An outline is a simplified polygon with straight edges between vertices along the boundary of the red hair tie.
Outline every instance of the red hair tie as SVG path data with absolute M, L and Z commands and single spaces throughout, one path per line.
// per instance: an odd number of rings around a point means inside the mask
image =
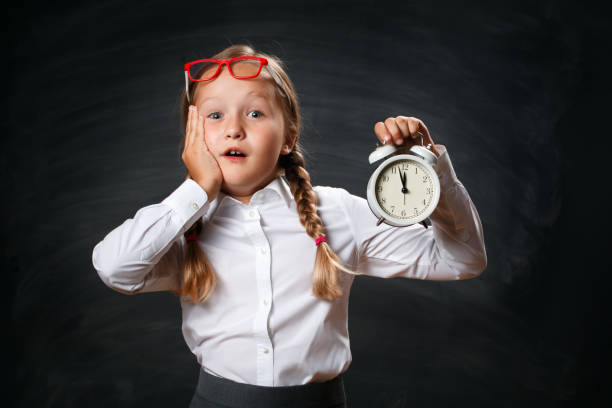
M 189 243 L 189 241 L 197 241 L 197 236 L 196 234 L 186 235 L 186 239 Z
M 316 242 L 316 246 L 317 245 L 321 242 L 326 242 L 326 238 L 323 236 L 321 236 L 317 238 L 315 242 Z

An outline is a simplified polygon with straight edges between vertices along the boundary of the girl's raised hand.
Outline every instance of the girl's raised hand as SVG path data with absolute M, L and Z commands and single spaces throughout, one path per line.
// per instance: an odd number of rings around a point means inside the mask
M 198 111 L 196 106 L 190 105 L 186 127 L 185 147 L 182 155 L 182 159 L 188 171 L 188 176 L 198 183 L 207 193 L 209 201 L 213 200 L 219 193 L 223 179 L 222 173 L 219 164 L 208 148 L 204 135 L 204 119 Z
M 414 145 L 421 145 L 421 139 L 419 133 L 423 134 L 423 144 L 426 148 L 431 143 L 431 150 L 438 158 L 441 154 L 438 152 L 425 124 L 419 119 L 414 117 L 398 116 L 394 118 L 390 117 L 383 122 L 377 122 L 374 127 L 375 134 L 382 143 L 394 143 L 397 147 L 404 146 L 407 150 Z

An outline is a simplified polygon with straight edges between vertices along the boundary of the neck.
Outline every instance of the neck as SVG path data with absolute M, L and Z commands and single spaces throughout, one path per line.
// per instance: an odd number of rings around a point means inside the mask
M 251 193 L 246 195 L 237 195 L 228 193 L 224 191 L 224 192 L 232 197 L 237 200 L 245 204 L 245 205 L 249 205 L 252 197 L 255 191 L 257 191 L 263 188 L 267 185 L 274 179 L 280 175 L 284 175 L 284 169 L 280 169 L 274 173 L 267 181 L 265 181 Z

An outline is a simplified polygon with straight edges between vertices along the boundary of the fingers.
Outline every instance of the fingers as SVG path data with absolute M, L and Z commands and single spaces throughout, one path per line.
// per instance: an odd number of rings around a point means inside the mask
M 383 122 L 377 122 L 374 127 L 375 134 L 376 134 L 379 139 L 383 144 L 388 142 L 391 140 L 391 136 L 387 130 Z
M 196 137 L 197 143 L 199 146 L 203 146 L 204 150 L 208 150 L 208 147 L 205 140 L 204 135 L 204 120 L 202 115 L 198 113 L 197 114 L 197 120 Z
M 389 117 L 384 122 L 377 122 L 374 129 L 376 134 L 383 143 L 387 143 L 391 142 L 397 145 L 400 145 L 404 143 L 404 138 L 410 136 L 410 133 L 408 127 L 405 123 L 401 123 L 395 118 Z
M 195 119 L 195 115 L 194 106 L 190 105 L 188 113 L 188 117 L 186 126 L 186 130 L 185 149 L 187 149 L 192 145 L 194 137 L 193 136 L 193 132 Z
M 204 121 L 202 115 L 198 111 L 197 106 L 193 105 L 190 105 L 189 108 L 186 127 L 186 131 L 185 148 L 189 148 L 203 139 L 204 132 L 203 129 L 203 125 Z
M 394 118 L 389 118 L 385 120 L 385 126 L 391 137 L 394 143 L 400 145 L 404 142 L 404 136 L 399 128 L 396 123 L 396 119 Z
M 400 129 L 402 134 L 407 136 L 405 137 L 413 137 L 413 138 L 417 136 L 417 132 L 413 130 L 411 132 L 409 118 L 408 118 L 404 116 L 398 116 L 396 120 L 397 125 Z
M 384 122 L 377 122 L 374 127 L 375 132 L 381 142 L 386 143 L 391 142 L 397 145 L 401 145 L 405 143 L 404 139 L 410 139 L 412 143 L 410 144 L 421 144 L 420 136 L 423 135 L 423 145 L 427 145 L 429 143 L 434 144 L 424 123 L 418 118 L 402 116 L 398 116 L 394 118 L 392 117 L 387 118 Z
M 186 121 L 185 133 L 185 137 L 184 150 L 186 149 L 189 143 L 190 130 L 191 120 L 191 109 L 188 109 L 187 122 Z
M 417 118 L 398 116 L 398 119 L 402 122 L 406 123 L 409 129 L 410 135 L 415 139 L 419 139 L 416 141 L 420 144 L 421 143 L 419 133 L 423 135 L 423 143 L 425 146 L 429 143 L 433 143 L 427 128 L 421 120 Z

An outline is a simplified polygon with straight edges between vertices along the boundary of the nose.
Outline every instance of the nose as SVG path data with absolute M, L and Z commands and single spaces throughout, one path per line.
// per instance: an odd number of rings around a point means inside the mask
M 244 129 L 238 115 L 233 115 L 226 120 L 225 137 L 231 139 L 240 139 L 244 137 Z

